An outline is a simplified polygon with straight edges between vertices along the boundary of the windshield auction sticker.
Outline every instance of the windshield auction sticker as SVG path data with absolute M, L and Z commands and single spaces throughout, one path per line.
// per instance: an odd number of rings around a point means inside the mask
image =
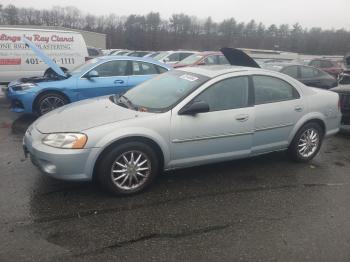
M 181 76 L 180 77 L 180 78 L 188 81 L 193 82 L 197 80 L 198 80 L 198 78 L 194 76 L 186 74 Z

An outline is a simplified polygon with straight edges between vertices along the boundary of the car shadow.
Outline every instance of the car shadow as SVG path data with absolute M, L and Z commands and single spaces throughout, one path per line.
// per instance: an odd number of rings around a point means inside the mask
M 37 118 L 37 116 L 29 114 L 24 114 L 15 119 L 14 122 L 12 124 L 12 133 L 17 135 L 21 135 L 24 134 L 27 129 Z

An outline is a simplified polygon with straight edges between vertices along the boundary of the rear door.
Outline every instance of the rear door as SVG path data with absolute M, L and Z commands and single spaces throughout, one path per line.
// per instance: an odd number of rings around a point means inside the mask
M 103 63 L 91 69 L 87 72 L 78 80 L 77 85 L 77 90 L 79 99 L 89 98 L 111 94 L 117 94 L 125 92 L 128 87 L 129 77 L 128 66 L 129 62 L 126 60 L 111 60 Z M 88 76 L 90 71 L 97 71 L 97 76 L 92 78 Z
M 258 154 L 286 148 L 288 144 L 289 137 L 296 122 L 302 117 L 304 109 L 304 103 L 297 90 L 297 89 L 287 82 L 279 78 L 266 75 L 254 75 L 252 77 L 254 85 L 255 103 L 255 131 L 253 141 L 253 153 Z

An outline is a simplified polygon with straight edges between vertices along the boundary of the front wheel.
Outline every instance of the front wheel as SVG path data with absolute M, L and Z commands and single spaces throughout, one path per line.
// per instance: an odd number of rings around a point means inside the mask
M 38 115 L 43 115 L 59 107 L 66 105 L 68 102 L 66 98 L 62 95 L 58 93 L 46 93 L 40 97 L 36 103 L 35 107 Z
M 316 156 L 320 149 L 322 144 L 323 136 L 323 131 L 320 125 L 316 123 L 309 123 L 305 125 L 298 131 L 291 144 L 288 151 L 291 157 L 295 160 L 299 162 L 307 162 L 311 160 Z
M 157 155 L 153 149 L 148 144 L 141 142 L 127 142 L 127 143 L 117 146 L 106 153 L 98 164 L 97 173 L 97 178 L 101 185 L 110 192 L 117 195 L 128 195 L 137 193 L 142 191 L 151 184 L 155 177 L 158 175 L 160 167 Z

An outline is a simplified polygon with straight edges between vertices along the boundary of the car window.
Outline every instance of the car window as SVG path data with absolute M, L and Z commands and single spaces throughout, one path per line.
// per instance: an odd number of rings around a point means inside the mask
M 87 48 L 88 54 L 90 56 L 99 56 L 99 54 L 98 50 L 97 50 L 93 48 Z
M 147 75 L 158 74 L 157 68 L 153 64 L 144 62 L 136 61 L 132 61 L 132 67 L 133 75 Z
M 123 61 L 120 60 L 116 61 L 112 61 L 106 62 L 100 65 L 91 70 L 97 71 L 100 78 L 101 77 L 120 76 L 125 76 L 127 71 L 127 66 L 128 62 L 127 61 Z
M 306 78 L 312 78 L 324 75 L 325 74 L 321 71 L 315 68 L 309 67 L 304 67 L 304 66 L 300 68 L 301 72 L 301 78 L 305 79 Z
M 156 65 L 154 66 L 156 67 L 159 74 L 160 74 L 164 73 L 168 71 L 166 68 Z
M 288 66 L 281 70 L 281 72 L 290 76 L 294 78 L 298 78 L 298 67 L 296 66 Z
M 248 98 L 249 90 L 248 77 L 244 76 L 245 77 L 238 77 L 226 79 L 214 84 L 208 88 L 198 96 L 195 100 L 207 102 L 209 106 L 210 112 L 215 111 L 226 110 L 245 107 L 248 105 Z
M 216 56 L 212 55 L 213 56 L 209 56 L 204 59 L 204 63 L 207 65 L 213 65 L 217 64 Z
M 179 56 L 179 61 L 180 61 L 190 56 L 191 55 L 193 54 L 191 53 L 180 53 Z
M 178 53 L 174 53 L 172 54 L 167 57 L 169 62 L 173 62 L 180 61 L 180 54 Z
M 228 60 L 226 58 L 224 55 L 219 55 L 218 58 L 219 64 L 229 64 Z
M 321 68 L 329 68 L 333 67 L 333 66 L 332 62 L 324 60 L 322 61 L 321 62 Z
M 295 89 L 295 88 L 285 81 L 274 77 L 266 76 L 253 76 L 253 80 L 255 93 L 255 103 L 258 104 L 270 103 L 275 102 L 294 99 L 299 97 L 299 95 Z
M 320 68 L 321 66 L 321 61 L 318 60 L 314 60 L 310 62 L 310 65 L 316 67 Z

